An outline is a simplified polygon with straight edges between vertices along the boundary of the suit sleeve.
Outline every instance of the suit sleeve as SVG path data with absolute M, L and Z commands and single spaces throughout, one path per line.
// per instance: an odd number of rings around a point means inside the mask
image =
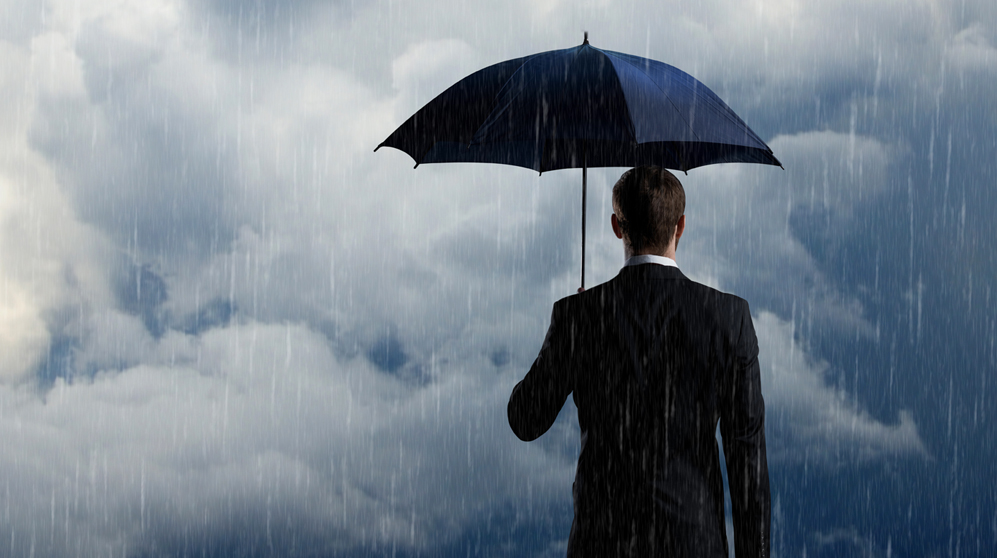
M 768 558 L 770 537 L 770 494 L 764 428 L 764 403 L 761 390 L 757 340 L 747 304 L 741 301 L 740 334 L 736 344 L 733 375 L 728 382 L 721 417 L 721 432 L 731 494 L 735 552 L 738 557 Z
M 516 435 L 523 441 L 531 441 L 541 436 L 551 427 L 571 390 L 568 361 L 571 347 L 570 327 L 560 318 L 559 305 L 555 304 L 551 318 L 551 322 L 539 354 L 525 378 L 514 387 L 507 408 L 509 424 Z

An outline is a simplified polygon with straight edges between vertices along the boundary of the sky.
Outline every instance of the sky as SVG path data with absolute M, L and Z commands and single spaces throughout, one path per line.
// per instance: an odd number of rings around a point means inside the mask
M 685 70 L 714 90 L 768 143 L 785 167 L 722 164 L 679 174 L 687 192 L 687 228 L 676 258 L 687 277 L 748 299 L 759 340 L 773 506 L 773 556 L 983 556 L 997 548 L 997 490 L 993 485 L 997 351 L 996 162 L 997 7 L 990 0 L 764 1 L 467 1 L 5 0 L 0 7 L 0 512 L 0 556 L 561 556 L 565 552 L 578 441 L 576 413 L 569 402 L 551 431 L 534 443 L 519 442 L 505 422 L 507 396 L 535 359 L 555 301 L 575 291 L 580 263 L 580 170 L 537 173 L 513 167 L 463 164 L 419 166 L 399 150 L 372 150 L 418 108 L 466 74 L 507 59 L 579 45 L 586 30 L 594 47 L 654 58 Z M 624 258 L 609 224 L 611 186 L 625 168 L 589 171 L 587 283 L 615 277 Z

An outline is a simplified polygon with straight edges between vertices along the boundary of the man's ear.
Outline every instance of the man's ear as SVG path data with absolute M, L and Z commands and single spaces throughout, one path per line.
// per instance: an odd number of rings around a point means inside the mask
M 621 227 L 620 227 L 618 219 L 614 212 L 611 216 L 611 223 L 613 231 L 615 235 L 618 239 L 622 239 L 623 235 Z
M 676 245 L 678 241 L 681 237 L 684 232 L 686 222 L 684 213 L 679 219 L 676 225 L 675 235 Z

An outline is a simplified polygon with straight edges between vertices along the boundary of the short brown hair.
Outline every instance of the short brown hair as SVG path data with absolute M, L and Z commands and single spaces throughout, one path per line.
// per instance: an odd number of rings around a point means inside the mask
M 613 187 L 613 205 L 620 225 L 634 252 L 641 252 L 645 250 L 662 251 L 667 247 L 671 240 L 680 217 L 684 214 L 685 204 L 685 194 L 682 185 L 674 175 L 664 168 L 653 166 L 635 167 L 625 172 Z

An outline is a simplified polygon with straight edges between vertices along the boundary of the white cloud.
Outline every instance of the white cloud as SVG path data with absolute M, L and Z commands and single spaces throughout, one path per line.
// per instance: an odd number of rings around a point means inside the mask
M 960 71 L 973 70 L 993 74 L 997 69 L 997 51 L 988 38 L 984 27 L 979 21 L 956 33 L 947 46 L 946 52 L 948 60 Z
M 116 0 L 106 0 L 76 5 L 69 2 L 51 2 L 53 26 L 71 34 L 78 41 L 77 45 L 92 66 L 98 66 L 102 72 L 109 72 L 108 78 L 113 79 L 116 72 L 126 76 L 133 71 L 141 71 L 150 64 L 154 64 L 175 41 L 185 7 L 184 3 L 171 0 L 152 0 L 139 3 L 123 2 Z
M 801 111 L 792 131 L 769 142 L 788 170 L 730 165 L 693 171 L 686 179 L 691 227 L 678 256 L 688 274 L 722 288 L 751 289 L 760 340 L 775 458 L 789 459 L 795 443 L 830 461 L 926 454 L 917 427 L 906 412 L 887 424 L 823 381 L 826 364 L 812 357 L 793 327 L 793 301 L 820 325 L 871 336 L 876 332 L 859 300 L 841 292 L 789 228 L 792 212 L 818 210 L 840 228 L 890 184 L 889 167 L 902 155 L 902 139 L 873 137 L 862 129 L 869 96 L 900 104 L 906 91 L 936 78 L 943 43 L 947 62 L 969 75 L 992 68 L 994 39 L 987 25 L 935 16 L 939 3 L 577 3 L 439 2 L 432 24 L 417 3 L 362 3 L 347 14 L 318 4 L 279 18 L 280 28 L 201 9 L 200 3 L 49 2 L 43 21 L 32 15 L 23 42 L 0 41 L 0 264 L 0 378 L 12 386 L 0 387 L 0 429 L 18 451 L 0 455 L 0 476 L 13 480 L 10 501 L 26 510 L 12 522 L 17 548 L 138 549 L 214 533 L 263 532 L 269 516 L 294 525 L 280 532 L 344 545 L 387 544 L 423 549 L 455 536 L 478 514 L 509 500 L 567 498 L 573 464 L 555 452 L 513 441 L 501 412 L 510 387 L 536 354 L 552 300 L 573 292 L 578 275 L 578 171 L 546 174 L 484 165 L 412 166 L 401 152 L 371 150 L 412 111 L 467 73 L 507 58 L 578 44 L 585 28 L 596 46 L 664 59 L 719 89 L 742 92 L 730 104 L 755 110 L 795 99 L 809 107 L 820 94 L 839 114 L 815 131 Z M 620 171 L 594 169 L 589 176 L 588 284 L 610 278 L 621 263 L 620 247 L 608 232 L 608 188 Z M 167 286 L 158 339 L 115 291 L 132 266 L 148 266 Z M 25 385 L 59 336 L 69 339 L 74 379 L 57 379 L 51 389 Z M 365 353 L 385 339 L 397 341 L 406 357 L 394 373 L 377 370 Z M 216 301 L 233 304 L 234 314 L 194 333 L 181 333 L 188 319 Z
M 28 85 L 37 88 L 37 94 L 45 97 L 72 98 L 82 97 L 85 93 L 80 61 L 74 52 L 69 38 L 58 32 L 47 32 L 34 37 L 31 42 L 31 62 L 32 70 L 31 75 L 27 81 Z
M 875 338 L 878 328 L 869 321 L 859 300 L 839 292 L 789 225 L 793 212 L 820 216 L 830 231 L 846 232 L 856 224 L 853 210 L 885 194 L 894 182 L 889 173 L 898 148 L 861 135 L 823 131 L 776 137 L 770 144 L 787 169 L 728 165 L 706 170 L 686 180 L 688 226 L 678 258 L 693 277 L 711 278 L 716 286 L 731 288 L 749 298 L 756 315 L 769 431 L 773 432 L 769 451 L 775 461 L 809 459 L 837 463 L 895 455 L 927 453 L 909 411 L 900 411 L 897 424 L 886 425 L 863 410 L 856 396 L 827 385 L 824 374 L 829 364 L 811 356 L 802 341 L 808 331 L 830 327 L 846 336 Z M 795 316 L 801 316 L 807 327 L 796 330 Z
M 6 70 L 0 82 L 0 96 L 6 100 L 0 112 L 0 149 L 5 155 L 0 160 L 0 325 L 0 382 L 16 382 L 29 378 L 47 356 L 57 324 L 65 321 L 61 316 L 70 307 L 79 315 L 108 302 L 109 295 L 106 280 L 107 246 L 97 232 L 75 220 L 75 212 L 46 160 L 35 151 L 26 137 L 26 129 L 39 110 L 39 99 L 74 98 L 80 94 L 78 64 L 59 35 L 43 34 L 31 42 L 30 50 L 0 42 L 0 63 Z
M 20 379 L 35 370 L 44 355 L 50 340 L 48 331 L 38 309 L 39 303 L 28 295 L 19 284 L 5 281 L 2 296 L 0 296 L 0 356 L 0 381 L 6 382 Z
M 787 169 L 749 165 L 722 165 L 704 168 L 682 178 L 687 194 L 687 231 L 679 250 L 679 260 L 692 277 L 712 280 L 714 285 L 748 297 L 753 305 L 766 307 L 787 318 L 804 308 L 817 326 L 872 337 L 877 333 L 858 299 L 840 292 L 798 236 L 790 219 L 801 216 L 802 228 L 813 227 L 829 237 L 823 240 L 830 250 L 856 225 L 853 209 L 875 201 L 894 184 L 889 173 L 898 149 L 876 139 L 855 134 L 824 131 L 777 137 L 770 144 Z
M 195 541 L 242 524 L 250 531 L 240 537 L 258 545 L 270 516 L 281 518 L 277 537 L 297 536 L 303 543 L 332 537 L 336 548 L 376 544 L 427 550 L 446 543 L 492 507 L 523 498 L 567 498 L 573 463 L 517 441 L 505 424 L 504 403 L 514 377 L 490 372 L 486 358 L 451 360 L 449 348 L 425 365 L 438 367 L 439 382 L 415 391 L 398 379 L 378 371 L 362 358 L 336 360 L 324 337 L 303 327 L 250 323 L 204 333 L 199 339 L 171 332 L 146 353 L 144 363 L 120 372 L 98 372 L 92 380 L 57 381 L 42 400 L 27 388 L 0 388 L 0 430 L 17 451 L 0 456 L 0 475 L 20 480 L 9 489 L 20 510 L 10 523 L 16 549 L 33 543 L 42 554 L 59 555 L 76 546 L 88 552 L 105 552 L 124 545 L 137 551 L 154 544 L 168 553 L 178 528 Z
M 392 84 L 401 94 L 395 108 L 394 122 L 402 122 L 417 110 L 445 89 L 440 89 L 440 84 L 452 84 L 481 68 L 474 49 L 464 41 L 452 39 L 422 42 L 412 45 L 401 55 L 392 62 Z
M 836 465 L 896 455 L 917 455 L 929 457 L 909 411 L 899 411 L 898 424 L 884 424 L 863 410 L 854 397 L 827 384 L 825 376 L 828 366 L 826 362 L 814 360 L 796 338 L 795 325 L 768 312 L 762 312 L 754 319 L 759 345 L 759 359 L 762 371 L 762 385 L 766 408 L 769 458 L 774 461 L 803 461 Z

